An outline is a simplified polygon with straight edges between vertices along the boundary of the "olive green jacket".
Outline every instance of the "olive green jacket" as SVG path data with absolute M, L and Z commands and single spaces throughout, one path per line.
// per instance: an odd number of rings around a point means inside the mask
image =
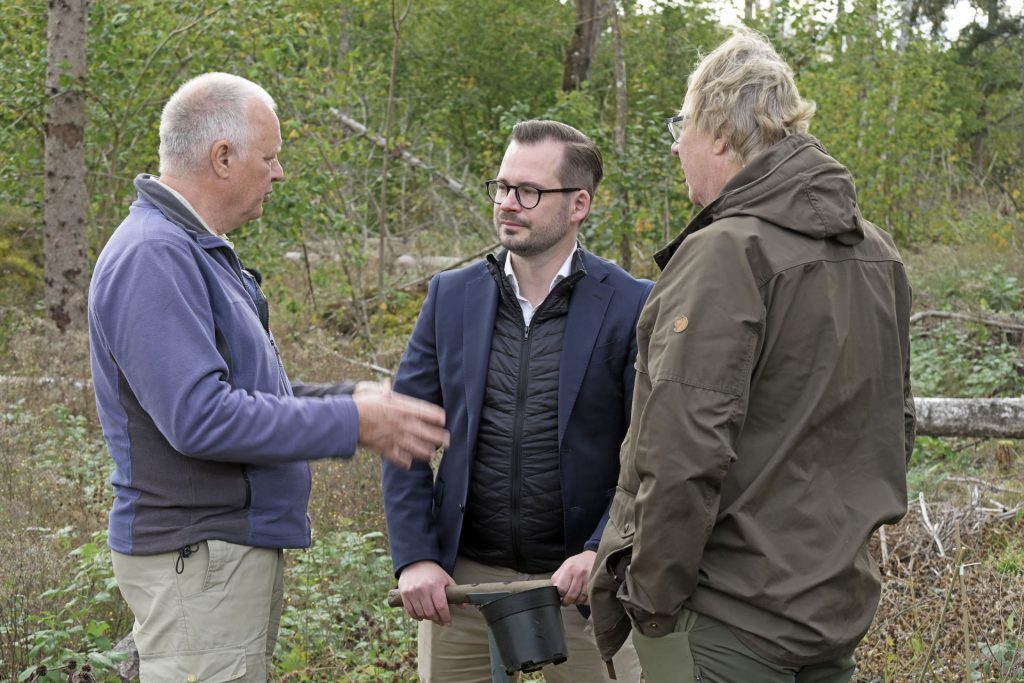
M 590 584 L 596 637 L 606 659 L 616 652 L 632 626 L 648 637 L 670 634 L 683 606 L 726 623 L 748 646 L 770 660 L 789 665 L 809 664 L 851 652 L 870 626 L 880 595 L 879 575 L 865 544 L 880 524 L 897 522 L 907 511 L 906 465 L 913 448 L 915 417 L 909 377 L 909 320 L 911 292 L 904 266 L 890 236 L 860 216 L 852 176 L 809 135 L 790 136 L 750 162 L 656 259 L 663 271 L 639 319 L 637 368 L 631 425 L 622 447 L 620 478 Z

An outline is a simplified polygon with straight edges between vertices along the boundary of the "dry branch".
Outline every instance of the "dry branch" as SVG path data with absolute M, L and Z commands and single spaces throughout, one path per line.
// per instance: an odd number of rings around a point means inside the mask
M 943 545 L 936 528 L 932 523 L 928 515 L 924 494 L 923 492 L 919 494 L 919 501 L 922 519 L 922 524 L 935 543 L 939 557 L 944 559 L 945 553 Z
M 378 146 L 409 165 L 427 172 L 436 179 L 441 181 L 450 191 L 469 201 L 480 204 L 480 198 L 468 192 L 464 184 L 452 177 L 436 169 L 423 160 L 397 145 L 391 147 L 383 136 L 368 130 L 367 126 L 359 122 L 337 109 L 332 109 L 332 112 L 345 127 L 360 136 L 365 137 Z
M 470 255 L 439 270 L 433 270 L 428 274 L 403 283 L 397 286 L 397 289 L 401 291 L 409 291 L 418 288 L 429 281 L 437 273 L 456 268 L 482 257 L 488 253 L 498 248 L 501 244 L 495 243 L 478 252 Z
M 970 314 L 931 310 L 917 312 L 910 316 L 910 324 L 914 324 L 930 318 L 936 318 L 971 322 L 1010 331 L 1024 332 L 1024 324 L 1013 319 L 1007 319 L 993 318 Z

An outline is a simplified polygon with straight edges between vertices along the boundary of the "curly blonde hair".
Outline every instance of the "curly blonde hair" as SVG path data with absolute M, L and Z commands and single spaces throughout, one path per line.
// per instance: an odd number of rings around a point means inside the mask
M 725 136 L 732 160 L 742 166 L 754 157 L 789 135 L 806 133 L 816 108 L 814 103 L 800 97 L 792 70 L 763 36 L 749 29 L 737 29 L 733 35 L 713 51 L 704 57 L 690 76 L 682 110 L 690 116 L 697 129 L 716 138 Z

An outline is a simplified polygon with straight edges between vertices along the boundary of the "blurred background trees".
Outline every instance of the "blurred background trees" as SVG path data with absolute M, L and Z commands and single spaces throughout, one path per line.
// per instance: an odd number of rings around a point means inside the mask
M 84 81 L 85 178 L 87 198 L 82 225 L 90 264 L 134 197 L 131 180 L 139 171 L 155 172 L 159 108 L 184 79 L 207 70 L 232 71 L 263 84 L 279 102 L 287 179 L 262 221 L 237 233 L 244 255 L 265 271 L 277 305 L 311 323 L 329 323 L 365 339 L 372 355 L 379 320 L 436 261 L 410 271 L 394 265 L 401 254 L 471 257 L 495 242 L 482 181 L 494 176 L 512 124 L 528 117 L 557 117 L 593 135 L 605 153 L 608 174 L 583 235 L 588 247 L 644 275 L 654 275 L 649 255 L 684 226 L 692 210 L 662 120 L 678 111 L 692 65 L 727 34 L 718 13 L 723 5 L 703 0 L 534 0 L 484 4 L 468 0 L 263 0 L 171 3 L 94 0 L 88 4 L 88 65 Z M 952 36 L 944 23 L 950 0 L 750 0 L 731 8 L 743 21 L 767 34 L 795 68 L 803 94 L 819 104 L 812 132 L 853 171 L 866 216 L 894 234 L 902 247 L 984 241 L 998 249 L 1019 249 L 1024 183 L 1024 18 L 1001 0 L 976 0 L 976 21 Z M 40 274 L 59 241 L 41 239 L 46 213 L 46 109 L 55 97 L 46 89 L 47 11 L 42 2 L 8 0 L 0 33 L 0 150 L 0 259 L 5 263 L 0 288 L 6 302 L 33 306 L 43 299 Z M 64 90 L 82 86 L 65 77 Z M 365 127 L 361 135 L 343 119 Z M 407 164 L 403 152 L 423 162 Z

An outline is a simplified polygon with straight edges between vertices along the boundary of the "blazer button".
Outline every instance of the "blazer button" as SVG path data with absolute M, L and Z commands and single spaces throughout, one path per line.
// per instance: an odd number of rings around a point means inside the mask
M 655 630 L 658 629 L 658 623 L 656 622 L 650 622 L 649 627 L 650 628 Z

